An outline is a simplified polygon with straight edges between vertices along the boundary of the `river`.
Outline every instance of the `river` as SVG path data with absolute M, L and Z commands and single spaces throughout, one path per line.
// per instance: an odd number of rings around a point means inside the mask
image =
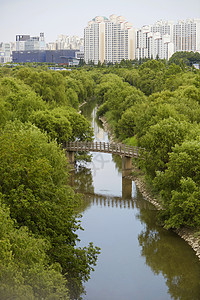
M 156 224 L 156 216 L 157 212 L 152 204 L 151 204 L 144 199 L 133 182 L 122 180 L 121 167 L 121 158 L 110 154 L 96 153 L 92 153 L 92 160 L 90 163 L 78 164 L 75 176 L 74 184 L 77 190 L 85 195 L 85 202 L 82 209 L 82 226 L 85 230 L 79 232 L 80 246 L 86 246 L 91 241 L 97 246 L 101 248 L 101 253 L 98 258 L 97 265 L 91 275 L 91 279 L 85 284 L 86 294 L 82 296 L 84 300 L 158 300 L 177 299 L 200 300 L 200 263 L 194 252 L 187 243 L 174 233 L 163 229 Z M 109 141 L 108 134 L 93 121 L 93 125 L 95 134 L 95 139 L 99 141 Z M 91 111 L 88 112 L 90 117 Z

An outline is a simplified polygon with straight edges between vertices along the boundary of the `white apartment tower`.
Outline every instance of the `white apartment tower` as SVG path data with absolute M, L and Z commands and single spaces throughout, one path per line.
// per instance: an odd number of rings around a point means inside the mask
M 171 57 L 174 52 L 174 48 L 172 40 L 173 38 L 173 22 L 167 21 L 162 21 L 162 20 L 157 22 L 153 25 L 146 25 L 144 26 L 140 29 L 136 30 L 136 57 L 137 59 L 144 58 L 151 58 L 155 59 L 158 57 L 162 59 L 167 59 L 167 60 Z
M 125 18 L 121 16 L 111 15 L 109 19 L 105 17 L 98 16 L 91 21 L 90 21 L 84 31 L 84 54 L 85 62 L 87 63 L 91 61 L 98 65 L 99 60 L 102 64 L 104 62 L 109 63 L 109 62 L 113 63 L 118 62 L 119 64 L 122 59 L 135 59 L 135 32 L 130 23 L 126 22 Z
M 151 58 L 151 54 L 153 50 L 153 44 L 152 39 L 153 35 L 151 33 L 150 26 L 146 25 L 140 29 L 136 30 L 136 57 L 137 59 L 144 58 Z
M 174 25 L 173 32 L 173 36 L 174 48 L 175 52 L 178 51 L 187 51 L 200 52 L 200 19 L 189 19 L 185 21 L 178 21 L 178 23 Z
M 143 26 L 141 29 L 136 30 L 136 59 L 145 58 L 154 58 L 159 57 L 159 58 L 168 60 L 175 52 L 180 51 L 187 51 L 200 52 L 200 19 L 189 19 L 185 21 L 178 21 L 176 25 L 171 21 L 159 21 L 152 25 Z

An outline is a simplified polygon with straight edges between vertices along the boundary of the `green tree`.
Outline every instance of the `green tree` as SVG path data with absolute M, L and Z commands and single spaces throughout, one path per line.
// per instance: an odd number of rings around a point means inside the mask
M 141 66 L 138 71 L 139 73 L 139 77 L 137 81 L 137 86 L 141 91 L 147 95 L 150 95 L 155 92 L 161 91 L 163 88 L 164 81 L 165 65 L 159 60 L 150 60 L 141 65 Z
M 163 172 L 157 172 L 156 177 L 154 180 L 154 186 L 160 191 L 166 211 L 164 215 L 166 227 L 179 227 L 184 225 L 195 226 L 199 226 L 200 218 L 199 207 L 200 203 L 199 198 L 199 188 L 200 180 L 199 163 L 200 149 L 198 140 L 186 140 L 180 145 L 176 145 L 173 150 L 169 155 L 169 161 L 166 170 Z M 198 137 L 200 134 L 196 129 L 194 133 Z
M 64 105 L 68 104 L 68 100 L 65 93 L 65 80 L 63 76 L 59 73 L 55 71 L 46 70 L 44 71 L 38 69 L 34 70 L 30 68 L 23 68 L 16 72 L 15 76 L 19 78 L 24 81 L 24 83 L 30 86 L 37 94 L 41 96 L 43 100 L 53 105 L 59 104 L 60 105 Z
M 21 81 L 13 78 L 3 78 L 0 82 L 0 101 L 2 109 L 2 125 L 5 121 L 10 119 L 14 120 L 15 118 L 19 119 L 23 122 L 27 121 L 32 112 L 37 111 L 41 109 L 44 109 L 45 105 L 44 101 L 31 90 L 31 88 L 26 85 Z
M 52 110 L 40 111 L 33 113 L 30 119 L 32 123 L 42 130 L 48 133 L 48 134 L 51 138 L 52 139 L 56 139 L 59 144 L 63 143 L 73 138 L 71 124 L 69 120 L 69 117 L 67 118 L 65 111 L 60 109 L 56 109 Z
M 25 227 L 16 228 L 15 223 L 10 216 L 9 209 L 2 204 L 4 195 L 0 194 L 0 253 L 1 251 L 0 260 L 0 296 L 2 300 L 14 298 L 18 300 L 29 299 L 27 300 L 52 299 L 69 299 L 68 295 L 68 291 L 66 287 L 66 280 L 61 273 L 61 268 L 58 264 L 53 265 L 49 265 L 49 260 L 47 255 L 47 251 L 50 246 L 48 241 L 44 239 L 36 237 Z
M 155 125 L 151 126 L 148 131 L 139 141 L 139 146 L 145 148 L 146 155 L 143 164 L 148 175 L 154 179 L 156 171 L 162 171 L 166 169 L 166 164 L 169 160 L 169 154 L 172 150 L 172 148 L 177 144 L 181 144 L 186 136 L 187 136 L 188 132 L 191 127 L 189 123 L 185 122 L 186 121 L 179 122 L 174 119 L 170 117 L 161 121 Z
M 62 274 L 66 275 L 69 291 L 72 299 L 83 292 L 83 281 L 88 280 L 90 272 L 96 262 L 98 249 L 91 244 L 86 248 L 77 248 L 76 245 L 78 238 L 76 232 L 80 227 L 80 223 L 77 219 L 76 206 L 81 202 L 80 195 L 74 193 L 71 187 L 67 184 L 68 180 L 67 165 L 65 154 L 58 146 L 55 142 L 49 142 L 47 136 L 41 133 L 37 127 L 29 124 L 24 125 L 17 121 L 16 122 L 7 124 L 0 135 L 0 173 L 1 191 L 4 196 L 4 203 L 10 206 L 10 213 L 12 218 L 16 220 L 19 226 L 27 226 L 31 232 L 40 237 L 47 239 L 50 243 L 50 247 L 48 251 L 49 261 L 53 264 L 56 262 L 60 264 L 62 269 Z
M 135 116 L 134 112 L 134 108 L 128 108 L 123 114 L 121 118 L 118 123 L 117 129 L 119 137 L 123 140 L 127 138 L 131 137 L 135 135 L 135 127 L 134 116 Z
M 200 54 L 197 52 L 189 51 L 191 52 L 185 51 L 178 51 L 180 52 L 176 52 L 170 57 L 169 62 L 169 64 L 174 63 L 178 65 L 182 65 L 183 63 L 188 66 L 192 66 L 192 64 L 196 63 L 200 63 Z

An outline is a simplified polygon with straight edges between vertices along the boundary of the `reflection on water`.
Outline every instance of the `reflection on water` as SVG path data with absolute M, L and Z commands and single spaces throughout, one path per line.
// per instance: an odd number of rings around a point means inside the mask
M 92 175 L 91 169 L 84 167 L 85 166 L 78 165 L 76 169 L 77 170 L 72 171 L 71 176 L 73 184 L 72 184 L 74 187 L 76 191 L 80 191 L 82 193 L 94 193 L 94 189 Z
M 87 163 L 84 167 L 79 166 L 75 174 L 74 185 L 78 191 L 84 193 L 84 204 L 82 208 L 83 213 L 82 226 L 85 230 L 80 232 L 79 236 L 81 240 L 80 245 L 84 246 L 92 241 L 97 246 L 101 247 L 101 252 L 94 272 L 92 273 L 91 278 L 85 285 L 87 294 L 83 299 L 88 300 L 152 300 L 180 299 L 187 300 L 200 300 L 200 266 L 199 261 L 194 252 L 181 238 L 172 232 L 163 229 L 156 224 L 156 216 L 157 212 L 152 204 L 144 200 L 138 191 L 134 183 L 122 179 L 120 168 L 120 157 L 113 157 L 109 154 L 105 154 L 93 153 L 93 159 L 91 163 Z
M 94 190 L 92 174 L 92 170 L 84 166 L 80 165 L 78 165 L 76 171 L 75 170 L 71 171 L 70 181 L 71 185 L 75 188 L 75 190 L 85 194 L 91 193 L 94 194 Z M 134 183 L 131 179 L 123 177 L 119 179 L 121 179 L 121 187 L 122 193 L 121 197 L 118 197 L 118 199 L 129 200 L 133 197 L 132 196 L 136 194 L 136 187 Z M 108 194 L 110 191 L 110 189 L 108 190 L 101 188 L 99 192 Z M 95 175 L 98 170 L 95 169 Z
M 141 209 L 137 216 L 140 221 L 146 223 L 145 227 L 138 236 L 139 243 L 141 247 L 141 254 L 145 259 L 146 263 L 156 275 L 162 274 L 166 281 L 166 285 L 168 286 L 168 292 L 172 299 L 200 299 L 200 266 L 198 258 L 195 255 L 192 249 L 181 239 L 174 233 L 164 230 L 155 224 L 155 218 L 154 216 L 155 212 Z
M 171 231 L 167 231 L 160 227 L 156 223 L 156 216 L 157 212 L 152 204 L 144 200 L 142 196 L 133 183 L 132 188 L 132 196 L 128 198 L 124 197 L 117 193 L 112 193 L 102 186 L 98 193 L 93 192 L 95 189 L 94 184 L 96 175 L 92 178 L 93 171 L 91 162 L 90 166 L 91 170 L 86 167 L 81 168 L 81 175 L 77 174 L 79 179 L 75 181 L 79 191 L 84 193 L 85 203 L 83 210 L 83 216 L 82 225 L 85 231 L 80 233 L 81 246 L 87 245 L 92 240 L 96 246 L 101 247 L 101 252 L 95 272 L 92 274 L 91 279 L 86 285 L 87 295 L 82 299 L 89 300 L 95 300 L 148 299 L 200 299 L 200 267 L 199 262 L 192 249 L 181 239 Z M 121 183 L 123 180 L 118 172 L 115 177 L 117 184 Z M 106 180 L 110 181 L 109 173 L 104 173 L 104 177 L 108 176 Z M 120 189 L 122 193 L 123 188 L 123 183 Z M 84 181 L 80 184 L 81 177 Z

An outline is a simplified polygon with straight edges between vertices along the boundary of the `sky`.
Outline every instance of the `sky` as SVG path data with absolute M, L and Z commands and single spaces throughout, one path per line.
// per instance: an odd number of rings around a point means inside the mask
M 28 34 L 32 36 L 39 36 L 40 32 L 44 32 L 45 36 L 46 42 L 54 42 L 59 34 L 72 35 L 77 35 L 83 38 L 84 27 L 86 27 L 88 22 L 96 16 L 104 16 L 108 17 L 112 14 L 121 15 L 125 17 L 127 21 L 132 23 L 134 28 L 139 28 L 145 25 L 152 24 L 160 20 L 169 20 L 176 21 L 181 19 L 185 20 L 189 18 L 200 18 L 200 0 L 113 0 L 54 0 L 0 0 L 0 42 L 14 42 L 16 34 Z

